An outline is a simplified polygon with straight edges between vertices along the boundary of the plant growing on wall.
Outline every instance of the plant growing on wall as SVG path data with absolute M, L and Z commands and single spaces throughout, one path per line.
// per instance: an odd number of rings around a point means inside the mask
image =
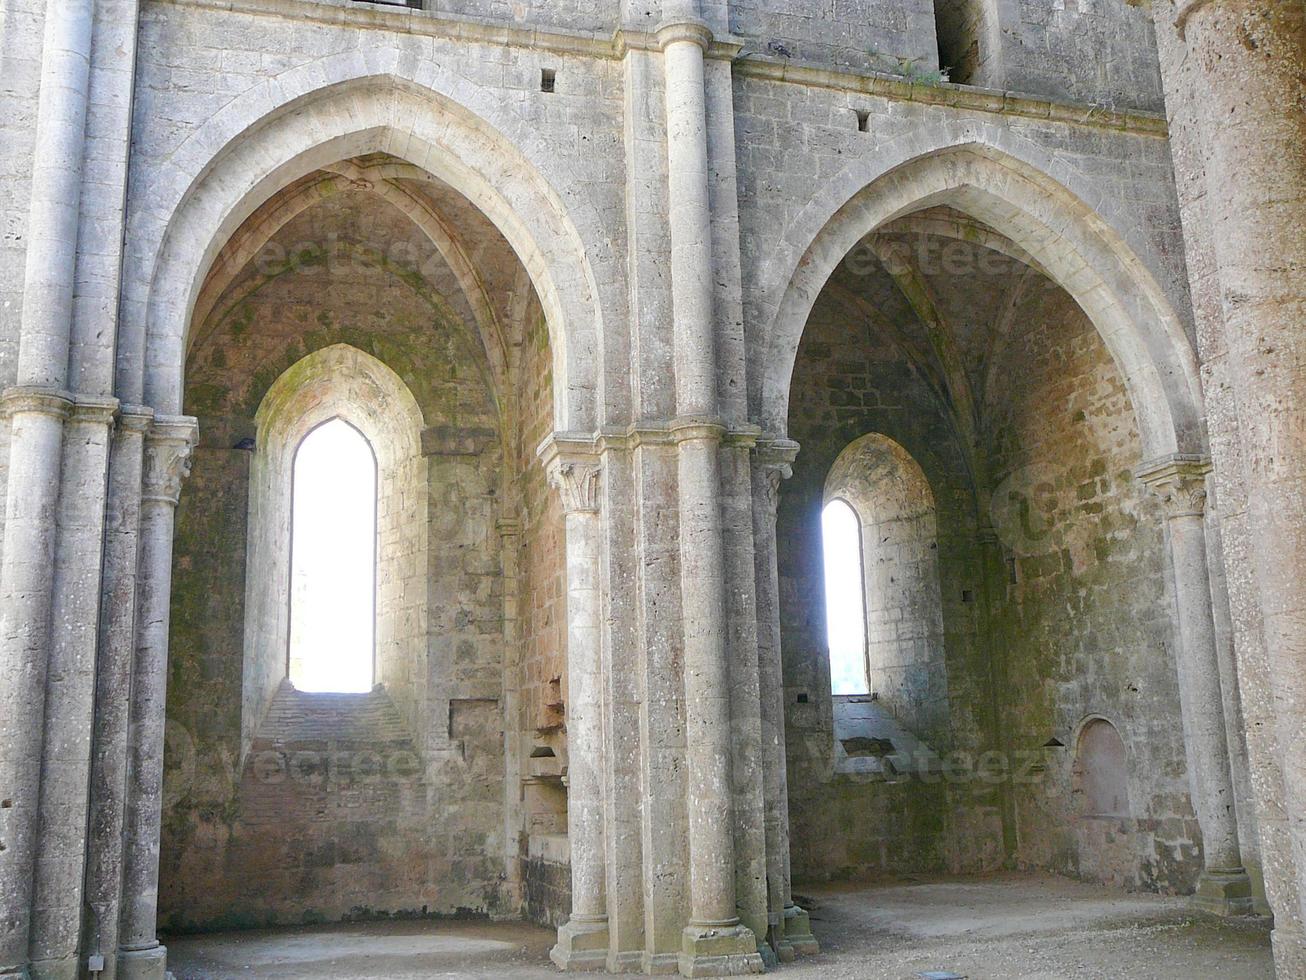
M 949 82 L 951 67 L 931 68 L 920 67 L 920 58 L 903 58 L 868 48 L 868 54 L 874 64 L 882 66 L 879 70 L 886 74 L 895 75 L 915 85 L 935 86 Z

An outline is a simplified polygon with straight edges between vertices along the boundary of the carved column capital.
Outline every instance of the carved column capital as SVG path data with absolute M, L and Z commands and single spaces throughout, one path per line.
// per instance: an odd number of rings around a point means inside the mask
M 600 508 L 599 495 L 601 472 L 601 465 L 597 460 L 583 461 L 558 459 L 548 469 L 550 484 L 559 492 L 565 513 L 597 513 Z
M 198 437 L 198 425 L 194 418 L 182 416 L 156 416 L 145 440 L 145 462 L 143 482 L 143 499 L 173 505 L 178 502 L 182 485 L 191 468 L 191 455 Z
M 549 482 L 559 493 L 566 513 L 597 513 L 600 508 L 601 457 L 596 450 L 596 441 L 593 437 L 576 433 L 556 432 L 545 439 L 537 449 L 537 454 L 545 467 Z
M 1136 471 L 1138 478 L 1162 500 L 1168 519 L 1183 517 L 1203 517 L 1207 496 L 1206 479 L 1211 469 L 1210 458 L 1204 455 L 1175 454 L 1171 456 L 1145 464 Z

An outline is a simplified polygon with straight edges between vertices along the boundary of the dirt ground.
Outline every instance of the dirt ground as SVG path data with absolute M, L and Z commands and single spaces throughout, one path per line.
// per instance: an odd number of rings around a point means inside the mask
M 792 980 L 916 980 L 925 971 L 947 971 L 974 980 L 1153 980 L 1257 980 L 1274 977 L 1266 919 L 1220 920 L 1191 911 L 1184 900 L 1120 892 L 1048 876 L 1004 875 L 983 878 L 921 879 L 802 888 L 823 953 L 781 967 L 776 973 Z M 546 960 L 553 932 L 522 924 L 473 921 L 413 921 L 168 938 L 171 969 L 178 980 L 297 980 L 328 977 L 343 980 L 432 980 L 436 978 L 501 978 L 505 980 L 541 980 L 558 976 Z

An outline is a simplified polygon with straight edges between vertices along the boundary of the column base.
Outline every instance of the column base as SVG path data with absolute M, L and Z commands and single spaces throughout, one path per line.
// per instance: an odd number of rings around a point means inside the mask
M 737 922 L 725 925 L 688 925 L 683 932 L 681 952 L 679 956 L 679 967 L 681 975 L 690 978 L 746 975 L 764 972 L 765 966 L 758 949 L 757 940 L 751 930 Z
M 783 915 L 768 923 L 767 944 L 779 963 L 786 963 L 791 962 L 798 956 L 785 932 L 785 923 Z M 768 969 L 773 964 L 767 963 Z
M 609 951 L 606 958 L 606 969 L 608 973 L 621 974 L 641 971 L 646 953 L 641 950 L 618 951 Z
M 669 975 L 677 973 L 679 969 L 679 953 L 654 953 L 645 951 L 641 957 L 641 969 L 643 973 L 650 975 Z
M 1243 868 L 1227 870 L 1204 870 L 1200 876 L 1193 902 L 1200 910 L 1222 916 L 1249 915 L 1253 909 L 1252 889 L 1249 877 Z
M 42 960 L 35 960 L 30 963 L 28 969 L 28 976 L 33 980 L 78 980 L 81 961 L 77 955 L 60 959 Z
M 795 904 L 785 907 L 784 937 L 797 955 L 814 955 L 820 952 L 819 943 L 811 931 L 810 918 L 808 912 Z
M 558 929 L 558 942 L 550 951 L 550 959 L 560 970 L 572 972 L 579 971 L 601 971 L 607 969 L 609 937 L 606 917 L 574 917 Z
M 167 951 L 165 946 L 157 945 L 148 949 L 140 950 L 132 950 L 120 949 L 117 958 L 117 980 L 170 980 L 171 975 L 167 970 Z

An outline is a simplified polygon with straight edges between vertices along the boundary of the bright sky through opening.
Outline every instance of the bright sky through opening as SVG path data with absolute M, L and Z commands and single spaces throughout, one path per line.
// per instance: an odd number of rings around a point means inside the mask
M 864 655 L 865 647 L 864 585 L 859 524 L 856 514 L 845 501 L 833 500 L 824 508 L 822 519 L 828 642 L 830 653 L 832 693 L 836 695 L 867 694 L 868 690 Z
M 377 473 L 375 459 L 367 440 L 350 425 L 337 418 L 314 429 L 301 443 L 294 463 L 290 635 L 290 681 L 302 691 L 351 693 L 368 692 L 373 685 Z

